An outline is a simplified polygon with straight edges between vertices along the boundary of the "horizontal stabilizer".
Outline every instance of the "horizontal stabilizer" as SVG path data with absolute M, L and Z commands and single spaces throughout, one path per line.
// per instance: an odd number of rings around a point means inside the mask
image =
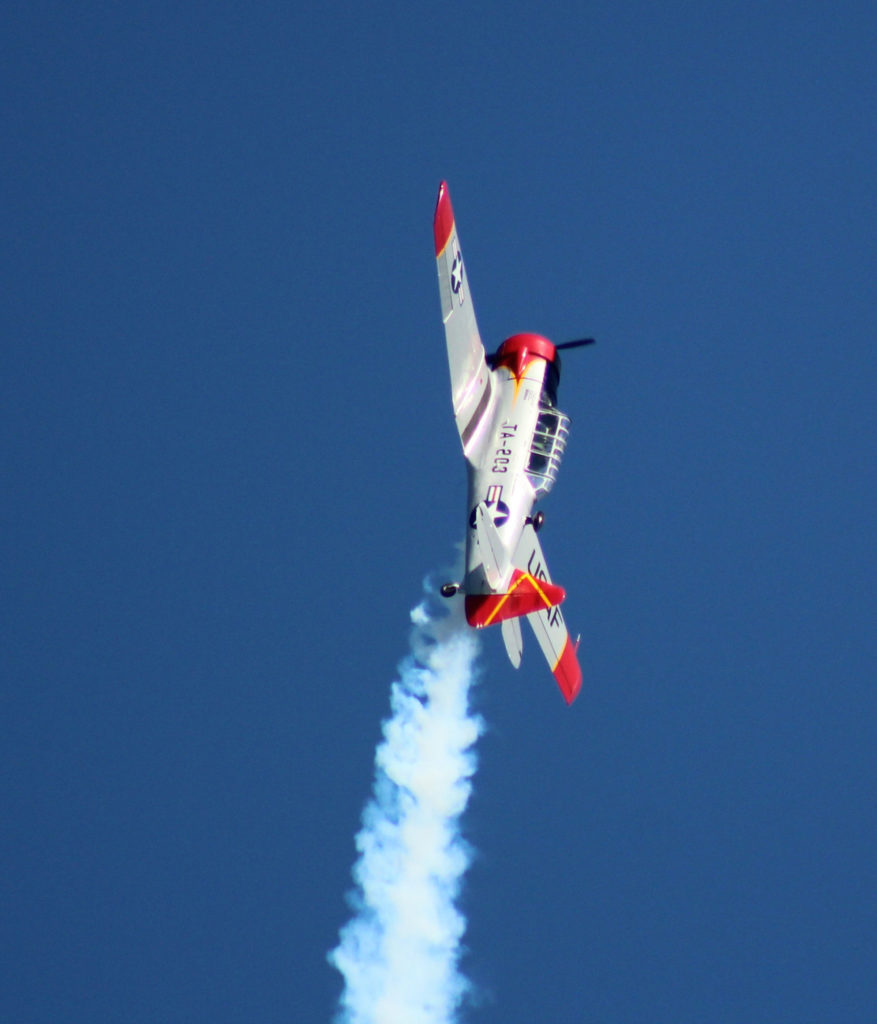
M 467 594 L 465 601 L 465 610 L 467 621 L 470 625 L 479 628 L 498 623 L 510 618 L 514 618 L 545 610 L 561 603 L 566 597 L 563 588 L 546 581 L 537 579 L 528 573 L 515 569 L 507 592 L 495 594 Z

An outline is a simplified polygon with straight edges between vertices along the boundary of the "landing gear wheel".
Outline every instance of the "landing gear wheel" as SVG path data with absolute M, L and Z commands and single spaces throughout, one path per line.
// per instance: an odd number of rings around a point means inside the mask
M 460 588 L 458 583 L 444 583 L 440 588 L 440 593 L 445 598 L 451 598 L 457 593 Z
M 544 512 L 540 510 L 535 516 L 533 516 L 531 521 L 533 526 L 534 531 L 538 533 L 544 522 L 545 517 Z

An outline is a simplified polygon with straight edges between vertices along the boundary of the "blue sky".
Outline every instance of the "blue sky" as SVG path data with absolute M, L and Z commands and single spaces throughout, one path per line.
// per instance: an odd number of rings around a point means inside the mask
M 367 6 L 58 4 L 5 4 L 1 172 L 5 202 L 0 393 L 2 436 L 2 1017 L 14 1022 L 329 1021 L 342 983 L 324 959 L 344 921 L 359 813 L 371 787 L 373 752 L 424 575 L 451 562 L 464 529 L 464 473 L 451 413 L 430 226 L 438 182 L 449 180 L 482 334 L 490 346 L 523 329 L 561 339 L 593 333 L 599 345 L 565 357 L 559 402 L 574 426 L 541 538 L 573 629 L 582 633 L 583 694 L 568 711 L 531 642 L 516 673 L 495 636 L 485 635 L 477 705 L 487 724 L 465 833 L 478 852 L 461 901 L 469 922 L 465 968 L 481 995 L 467 1022 L 871 1021 L 877 1001 L 875 507 L 877 12 L 869 3 L 436 5 Z

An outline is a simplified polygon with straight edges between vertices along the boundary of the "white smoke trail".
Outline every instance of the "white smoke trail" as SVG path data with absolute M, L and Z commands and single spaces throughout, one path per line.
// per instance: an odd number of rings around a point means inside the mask
M 391 718 L 383 724 L 383 741 L 376 750 L 374 794 L 365 809 L 356 845 L 360 855 L 352 873 L 359 889 L 349 897 L 356 915 L 341 929 L 339 945 L 329 954 L 329 961 L 343 974 L 345 983 L 338 1020 L 347 1024 L 449 1024 L 469 984 L 459 971 L 460 944 L 466 921 L 454 904 L 470 856 L 459 832 L 459 818 L 467 804 L 476 763 L 472 749 L 483 723 L 469 712 L 468 699 L 478 644 L 457 607 L 451 615 L 429 613 L 426 600 L 412 612 L 412 653 L 400 666 L 400 678 L 391 687 Z

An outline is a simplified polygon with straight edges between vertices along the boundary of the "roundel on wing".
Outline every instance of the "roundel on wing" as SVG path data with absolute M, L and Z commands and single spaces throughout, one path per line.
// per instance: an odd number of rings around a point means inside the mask
M 463 280 L 463 263 L 462 256 L 459 250 L 455 250 L 450 279 L 452 292 L 459 297 L 461 291 Z

